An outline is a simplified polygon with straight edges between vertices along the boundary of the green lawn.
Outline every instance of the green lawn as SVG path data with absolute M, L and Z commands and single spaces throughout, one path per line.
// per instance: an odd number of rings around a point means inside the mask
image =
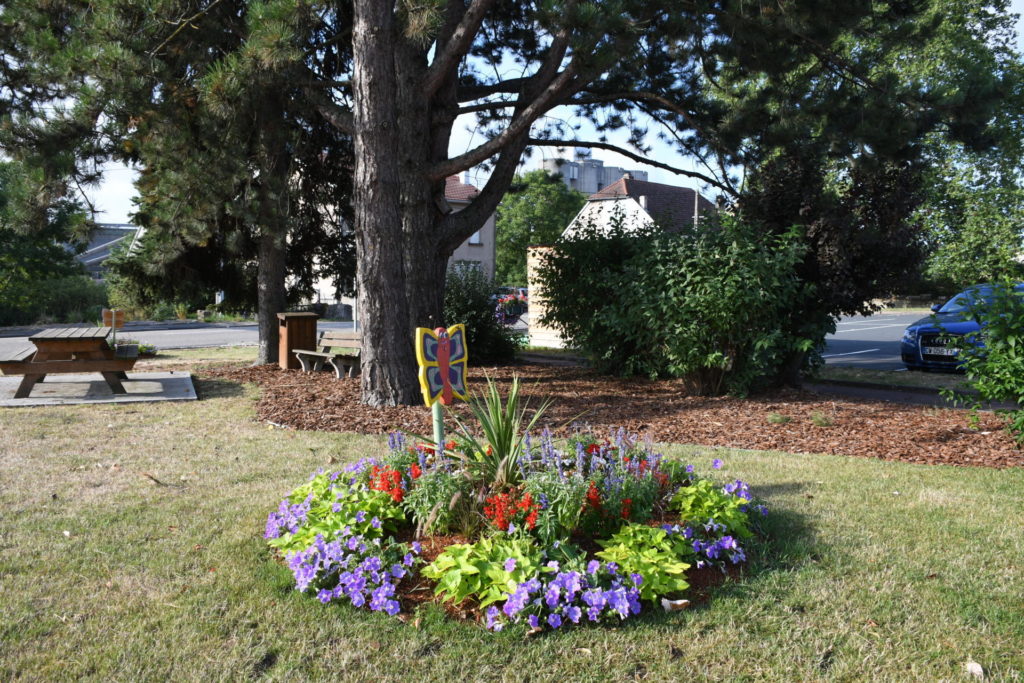
M 318 468 L 383 450 L 382 437 L 284 431 L 252 422 L 254 390 L 221 381 L 201 383 L 202 402 L 4 409 L 0 416 L 0 678 L 129 680 L 274 678 L 352 680 L 626 680 L 965 680 L 964 662 L 978 661 L 992 681 L 1024 679 L 1024 471 L 912 466 L 845 457 L 714 451 L 727 462 L 720 475 L 748 480 L 771 506 L 769 541 L 759 549 L 743 580 L 716 589 L 710 602 L 679 614 L 648 613 L 617 628 L 585 628 L 525 638 L 522 629 L 489 634 L 476 624 L 450 622 L 433 606 L 403 621 L 339 605 L 325 606 L 292 590 L 290 573 L 270 558 L 261 537 L 266 515 L 284 494 Z M 666 449 L 708 471 L 712 450 L 671 445 Z

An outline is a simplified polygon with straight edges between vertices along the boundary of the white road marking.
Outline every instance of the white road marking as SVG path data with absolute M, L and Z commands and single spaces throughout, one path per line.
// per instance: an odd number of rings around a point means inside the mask
M 881 349 L 875 348 L 876 349 L 871 349 L 845 353 L 833 354 L 822 355 L 822 358 L 830 358 L 844 356 L 855 355 L 873 352 L 879 351 Z
M 854 328 L 841 330 L 837 330 L 836 334 L 844 333 L 849 332 L 856 332 L 869 330 L 886 328 L 895 327 L 905 327 L 907 326 L 901 323 L 896 323 L 898 324 L 893 324 L 876 326 L 859 328 Z

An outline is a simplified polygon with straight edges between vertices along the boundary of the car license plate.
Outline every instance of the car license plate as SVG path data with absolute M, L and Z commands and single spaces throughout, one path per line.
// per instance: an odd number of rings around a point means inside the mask
M 923 354 L 927 355 L 948 356 L 955 356 L 960 352 L 960 348 L 946 347 L 923 347 L 922 350 Z

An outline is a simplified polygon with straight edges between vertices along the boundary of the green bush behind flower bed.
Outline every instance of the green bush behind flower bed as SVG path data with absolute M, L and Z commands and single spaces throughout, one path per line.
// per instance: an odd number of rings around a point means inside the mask
M 808 287 L 795 276 L 795 265 L 801 260 L 805 248 L 796 229 L 781 236 L 767 236 L 729 216 L 690 232 L 674 234 L 628 225 L 621 215 L 610 220 L 610 232 L 599 231 L 595 226 L 584 227 L 574 239 L 561 241 L 539 268 L 545 294 L 546 311 L 540 323 L 555 327 L 573 346 L 585 352 L 600 371 L 615 374 L 683 378 L 691 391 L 702 394 L 745 393 L 764 380 L 775 376 L 794 350 L 813 351 L 816 331 L 809 330 L 806 338 L 786 335 L 789 305 Z

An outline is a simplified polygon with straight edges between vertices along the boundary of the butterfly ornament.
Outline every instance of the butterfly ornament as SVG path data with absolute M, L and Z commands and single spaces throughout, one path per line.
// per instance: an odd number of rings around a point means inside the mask
M 415 328 L 416 355 L 419 366 L 419 381 L 426 405 L 430 407 L 439 401 L 443 405 L 451 405 L 455 398 L 467 400 L 466 382 L 467 354 L 465 324 L 458 324 L 448 328 L 439 327 L 433 330 L 426 328 Z

